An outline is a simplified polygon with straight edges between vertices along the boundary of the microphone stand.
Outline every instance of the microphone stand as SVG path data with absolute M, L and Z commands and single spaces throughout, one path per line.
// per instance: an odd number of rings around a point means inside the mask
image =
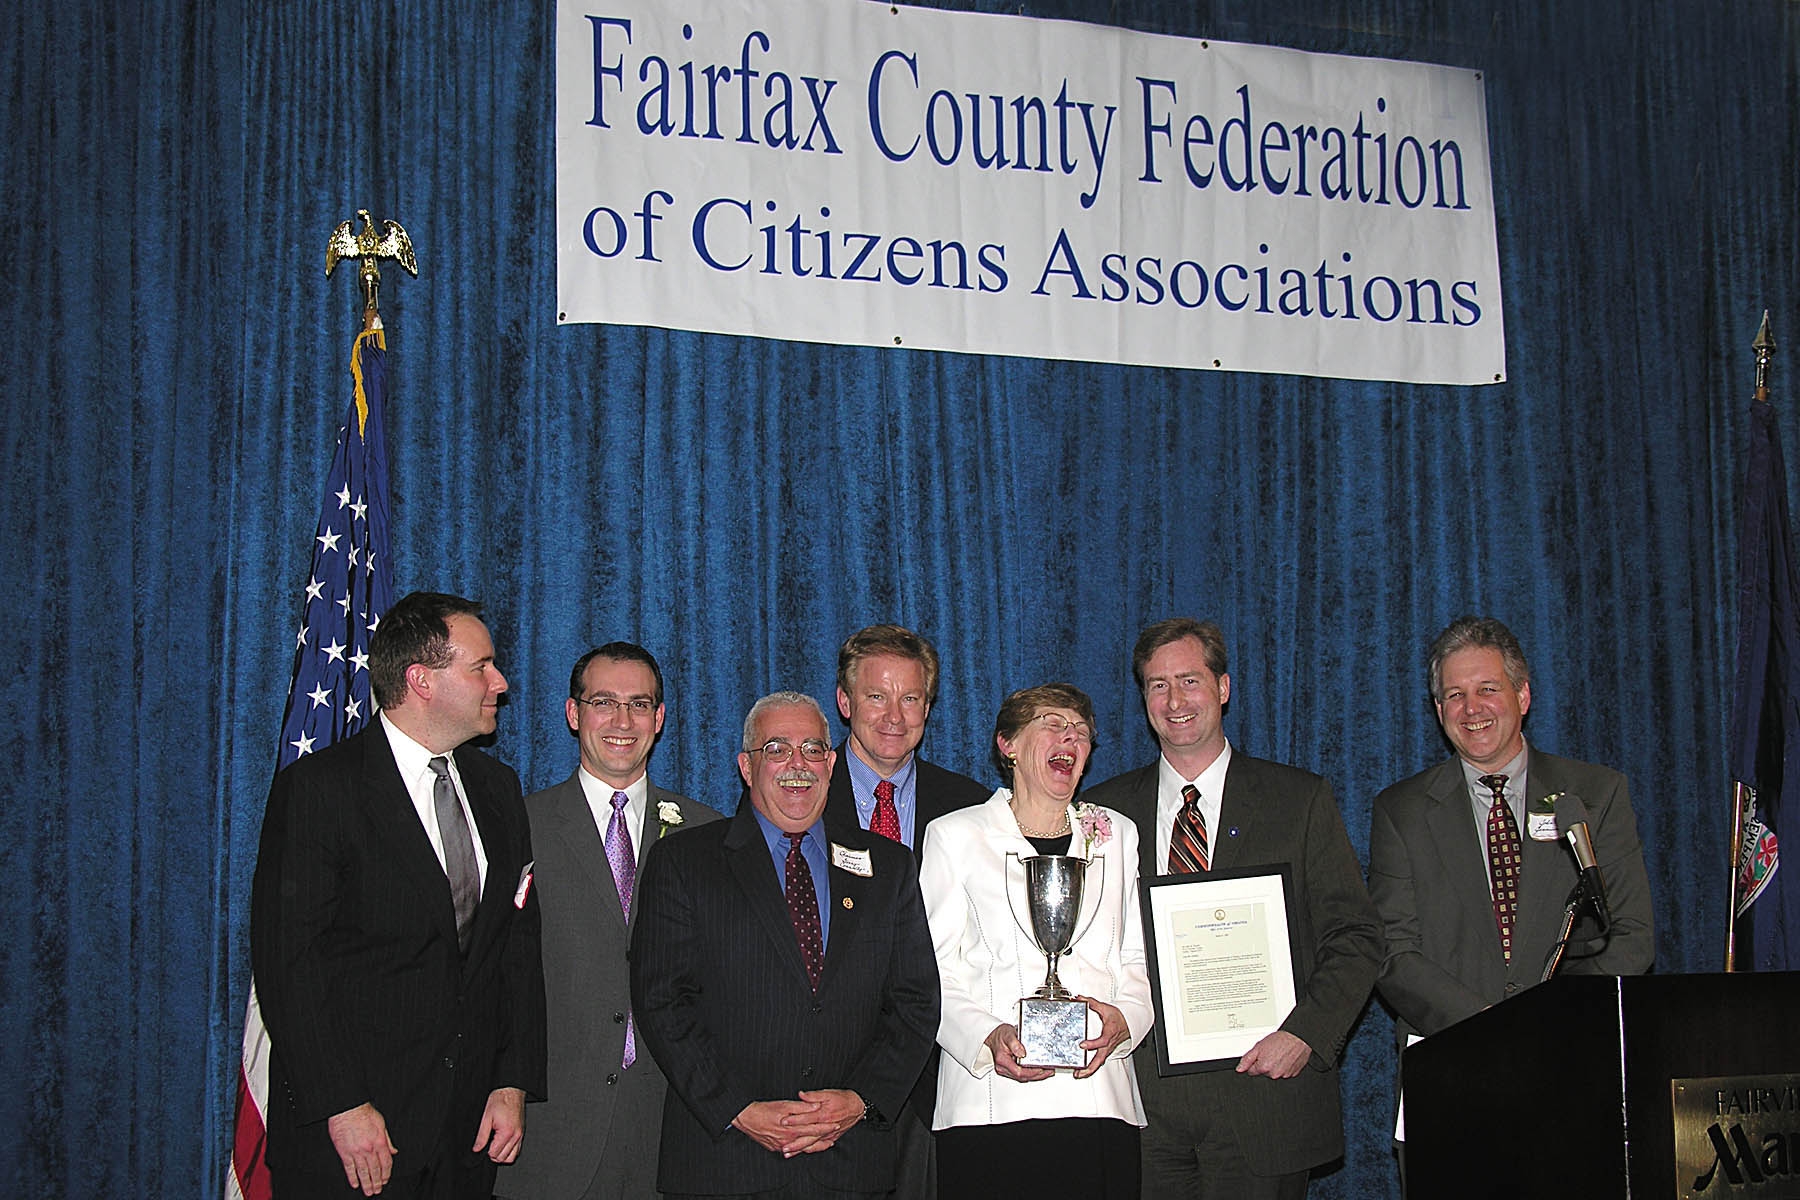
M 1600 934 L 1603 942 L 1610 937 L 1610 920 L 1605 908 L 1595 897 L 1590 896 L 1585 874 L 1579 876 L 1565 904 L 1558 940 L 1553 946 L 1539 981 L 1547 982 L 1552 978 L 1565 956 L 1574 926 L 1584 901 L 1600 923 Z

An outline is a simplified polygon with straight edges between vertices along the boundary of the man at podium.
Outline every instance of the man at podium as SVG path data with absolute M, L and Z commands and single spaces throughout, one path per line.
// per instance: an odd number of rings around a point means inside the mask
M 1401 1047 L 1411 1034 L 1430 1035 L 1538 983 L 1555 959 L 1563 934 L 1565 906 L 1581 875 L 1567 829 L 1584 815 L 1611 919 L 1605 932 L 1591 918 L 1579 925 L 1557 970 L 1567 973 L 1622 975 L 1648 972 L 1654 956 L 1650 890 L 1625 777 L 1614 770 L 1545 753 L 1526 744 L 1521 725 L 1531 703 L 1530 675 L 1519 641 L 1505 625 L 1491 618 L 1463 617 L 1438 634 L 1429 651 L 1429 681 L 1436 714 L 1456 757 L 1385 789 L 1373 803 L 1368 885 L 1385 927 L 1385 956 L 1376 988 L 1396 1014 Z

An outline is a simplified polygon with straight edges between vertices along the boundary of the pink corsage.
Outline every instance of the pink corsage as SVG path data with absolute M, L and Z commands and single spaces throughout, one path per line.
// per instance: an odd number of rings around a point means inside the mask
M 1094 849 L 1110 840 L 1113 832 L 1110 816 L 1106 810 L 1095 805 L 1083 803 L 1076 806 L 1077 824 L 1085 840 L 1085 857 L 1092 859 Z

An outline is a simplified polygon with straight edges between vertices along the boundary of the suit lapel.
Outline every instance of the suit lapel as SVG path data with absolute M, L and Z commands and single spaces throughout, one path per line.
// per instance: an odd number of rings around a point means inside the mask
M 1211 866 L 1215 869 L 1223 869 L 1237 866 L 1242 855 L 1239 845 L 1251 843 L 1259 810 L 1254 797 L 1255 789 L 1242 765 L 1243 756 L 1234 749 L 1223 786 L 1217 828 L 1211 831 Z
M 578 866 L 581 882 L 587 894 L 584 902 L 599 911 L 616 914 L 623 922 L 623 914 L 601 836 L 597 828 L 580 781 L 578 772 L 553 791 L 550 798 L 550 811 L 542 831 L 534 830 L 534 837 L 554 839 L 568 850 L 569 856 Z
M 830 930 L 821 975 L 819 993 L 823 994 L 840 969 L 849 947 L 855 944 L 857 930 L 868 907 L 873 879 L 830 865 L 832 838 L 828 833 L 827 848 L 828 894 L 820 894 L 821 907 L 831 905 Z M 847 833 L 840 834 L 838 843 L 852 850 L 867 850 L 871 835 L 851 840 Z
M 465 965 L 476 961 L 486 943 L 494 938 L 504 923 L 507 908 L 511 907 L 524 864 L 512 850 L 512 832 L 508 827 L 497 796 L 486 786 L 486 764 L 478 760 L 478 751 L 458 751 L 457 764 L 487 859 L 487 874 L 471 934 Z
M 384 729 L 377 721 L 364 734 L 365 797 L 370 824 L 376 835 L 386 843 L 392 853 L 375 856 L 412 880 L 438 931 L 454 945 L 456 941 L 454 908 L 447 876 L 434 851 L 398 769 Z
M 641 873 L 647 855 L 651 847 L 663 834 L 659 813 L 659 805 L 665 801 L 673 802 L 673 797 L 653 785 L 647 784 L 645 810 L 640 828 L 634 832 L 634 848 L 638 869 Z
M 726 864 L 748 910 L 762 927 L 781 960 L 788 964 L 806 986 L 810 987 L 781 884 L 768 847 L 749 800 L 740 804 L 724 843 Z
M 1521 828 L 1523 852 L 1517 925 L 1520 930 L 1561 929 L 1561 910 L 1576 879 L 1569 853 L 1557 840 L 1539 841 L 1530 837 L 1528 829 Z M 1527 762 L 1527 807 L 1561 788 L 1553 769 L 1543 769 L 1544 755 Z M 1541 964 L 1528 964 L 1534 972 L 1541 970 Z M 1519 951 L 1515 941 L 1515 959 Z
M 1492 895 L 1489 888 L 1486 855 L 1480 850 L 1484 839 L 1477 829 L 1460 760 L 1454 757 L 1440 767 L 1427 785 L 1426 821 L 1455 909 L 1469 913 L 1492 912 Z M 1498 929 L 1491 919 L 1477 922 L 1485 950 L 1497 963 L 1502 957 Z

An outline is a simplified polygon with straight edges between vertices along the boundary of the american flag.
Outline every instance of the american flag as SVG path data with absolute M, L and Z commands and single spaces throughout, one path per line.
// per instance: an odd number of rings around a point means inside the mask
M 362 728 L 372 715 L 373 704 L 367 666 L 370 638 L 392 601 L 387 460 L 383 417 L 387 369 L 384 337 L 378 321 L 357 337 L 350 356 L 354 391 L 327 478 L 297 630 L 292 681 L 277 752 L 277 770 Z M 272 1187 L 264 1158 L 270 1046 L 256 997 L 253 980 L 246 1018 L 232 1160 L 226 1191 L 230 1200 L 270 1200 Z

